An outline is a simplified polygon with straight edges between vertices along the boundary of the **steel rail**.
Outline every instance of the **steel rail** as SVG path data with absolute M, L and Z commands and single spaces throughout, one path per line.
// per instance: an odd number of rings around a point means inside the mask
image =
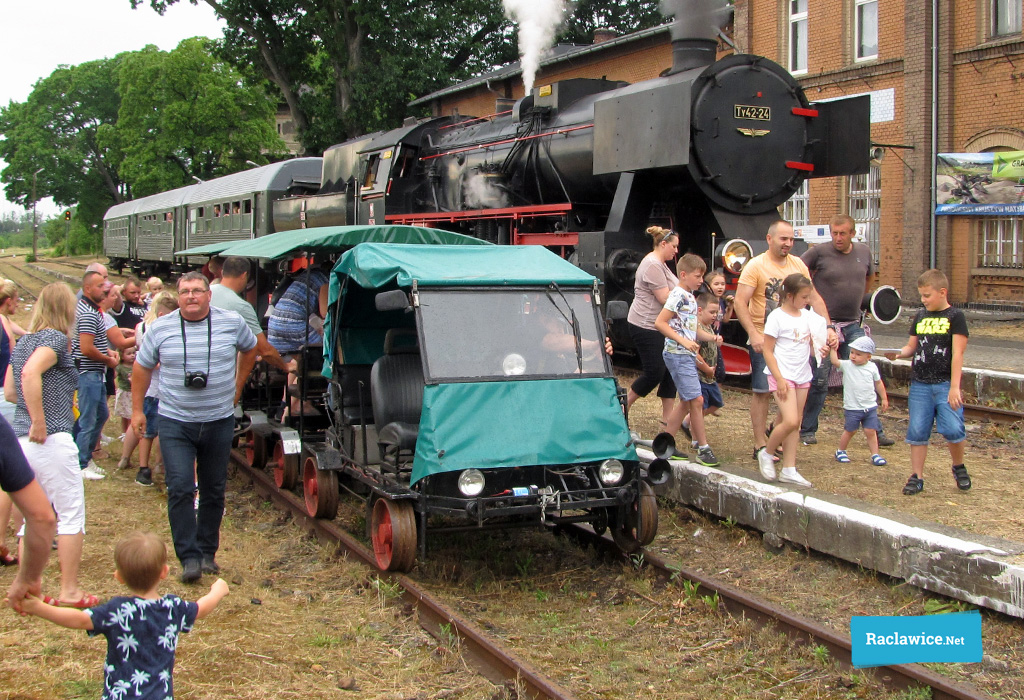
M 988 421 L 998 424 L 1012 424 L 1024 421 L 1024 413 L 1017 411 L 975 404 L 963 403 L 964 417 L 980 421 Z M 908 394 L 901 392 L 886 391 L 890 400 L 895 399 L 904 404 L 908 402 Z
M 517 657 L 500 643 L 487 635 L 476 625 L 464 616 L 446 606 L 435 596 L 409 577 L 379 571 L 372 552 L 332 521 L 311 518 L 306 511 L 304 502 L 293 494 L 279 490 L 269 475 L 253 468 L 236 453 L 232 453 L 232 461 L 259 492 L 290 512 L 301 526 L 322 541 L 337 545 L 338 551 L 346 553 L 373 570 L 382 578 L 398 584 L 402 592 L 402 600 L 417 610 L 417 620 L 421 627 L 435 638 L 442 641 L 453 632 L 458 636 L 461 651 L 484 677 L 497 684 L 506 683 L 514 684 L 528 697 L 553 700 L 573 700 L 573 695 Z
M 11 280 L 17 287 L 21 289 L 24 294 L 30 297 L 34 300 L 38 299 L 38 295 L 30 290 L 27 286 L 9 276 L 9 275 L 5 273 L 4 277 Z M 30 273 L 28 273 L 22 268 L 7 262 L 0 263 L 0 267 L 5 266 L 9 266 L 25 274 L 38 280 L 39 279 Z M 48 282 L 44 282 L 44 286 L 49 283 Z
M 762 598 L 707 575 L 669 562 L 646 550 L 641 550 L 643 565 L 650 566 L 666 582 L 678 583 L 682 578 L 698 585 L 697 592 L 702 595 L 718 595 L 725 610 L 735 617 L 750 619 L 760 626 L 773 625 L 792 639 L 801 643 L 825 646 L 842 666 L 852 669 L 852 645 L 849 637 L 835 632 L 816 622 L 788 611 Z M 931 688 L 933 700 L 993 700 L 990 696 L 968 685 L 954 681 L 917 664 L 903 664 L 863 669 L 859 671 L 871 674 L 888 688 L 898 691 L 924 686 Z M 574 524 L 562 527 L 566 531 L 610 555 L 618 555 L 618 550 L 609 535 L 597 536 L 589 526 Z M 640 561 L 640 555 L 634 554 L 633 561 Z

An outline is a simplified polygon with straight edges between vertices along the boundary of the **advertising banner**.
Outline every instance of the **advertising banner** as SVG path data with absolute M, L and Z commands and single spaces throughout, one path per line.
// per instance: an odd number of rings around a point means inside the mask
M 980 613 L 976 610 L 970 612 L 915 616 L 853 616 L 850 627 L 853 665 L 858 668 L 885 665 L 926 662 L 973 663 L 982 661 L 982 622 Z
M 1024 151 L 996 153 L 958 153 L 938 154 L 936 182 L 936 214 L 957 215 L 1024 215 Z

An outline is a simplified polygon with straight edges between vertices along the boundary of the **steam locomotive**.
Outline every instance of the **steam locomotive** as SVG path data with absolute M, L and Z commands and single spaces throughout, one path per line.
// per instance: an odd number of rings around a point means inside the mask
M 810 104 L 799 84 L 784 68 L 761 56 L 737 54 L 716 61 L 716 41 L 707 39 L 681 39 L 673 42 L 673 66 L 660 77 L 634 84 L 597 79 L 572 79 L 540 85 L 505 111 L 486 118 L 452 116 L 407 120 L 400 128 L 362 136 L 331 147 L 324 153 L 319 188 L 313 192 L 307 173 L 249 197 L 219 186 L 216 198 L 226 204 L 242 199 L 243 214 L 238 229 L 218 224 L 212 203 L 195 194 L 178 198 L 165 193 L 148 198 L 164 208 L 151 210 L 144 199 L 111 210 L 105 223 L 105 249 L 115 264 L 156 269 L 132 236 L 174 236 L 175 252 L 215 239 L 256 237 L 264 232 L 347 224 L 409 224 L 447 229 L 505 245 L 540 244 L 555 250 L 604 282 L 607 300 L 632 299 L 634 269 L 652 243 L 643 231 L 654 222 L 680 231 L 682 252 L 693 252 L 737 275 L 746 259 L 763 250 L 765 232 L 781 206 L 807 179 L 867 172 L 869 164 L 869 100 L 866 96 Z M 159 264 L 185 268 L 191 261 L 164 252 Z M 230 177 L 241 183 L 268 179 Z M 247 216 L 245 199 L 251 199 L 254 210 Z M 177 209 L 164 211 L 173 200 Z

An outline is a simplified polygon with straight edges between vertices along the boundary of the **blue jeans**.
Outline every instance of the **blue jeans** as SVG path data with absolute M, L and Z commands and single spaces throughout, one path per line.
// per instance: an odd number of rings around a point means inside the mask
M 224 510 L 224 498 L 234 425 L 234 417 L 207 422 L 183 422 L 160 415 L 159 420 L 160 447 L 164 462 L 168 507 L 168 516 L 176 555 L 181 562 L 214 557 L 219 547 L 219 532 Z M 200 496 L 198 511 L 194 507 L 194 487 L 197 482 Z
M 951 383 L 928 384 L 912 381 L 908 394 L 909 422 L 905 441 L 912 445 L 928 445 L 933 424 L 936 424 L 937 431 L 950 443 L 959 443 L 966 439 L 962 406 L 954 411 L 947 401 Z
M 87 371 L 78 374 L 78 396 L 79 418 L 76 424 L 75 441 L 78 448 L 79 468 L 85 469 L 88 465 L 98 438 L 109 416 L 105 378 L 105 371 Z
M 666 367 L 671 375 L 680 399 L 684 401 L 689 401 L 703 396 L 696 368 L 694 355 L 664 352 L 663 356 Z
M 751 387 L 753 393 L 768 394 L 770 390 L 768 385 L 767 376 L 764 372 L 766 365 L 764 358 L 763 353 L 758 353 L 748 346 L 748 354 L 750 359 L 751 371 Z
M 818 429 L 818 418 L 825 403 L 829 387 L 829 378 L 832 368 L 831 361 L 827 358 L 815 358 L 818 362 L 807 397 L 800 430 L 801 436 L 815 434 Z M 858 338 L 866 335 L 864 328 L 857 324 L 846 326 L 843 330 L 843 338 L 838 347 L 838 356 L 842 359 L 849 359 L 849 343 Z M 885 434 L 880 422 L 878 431 L 879 437 Z

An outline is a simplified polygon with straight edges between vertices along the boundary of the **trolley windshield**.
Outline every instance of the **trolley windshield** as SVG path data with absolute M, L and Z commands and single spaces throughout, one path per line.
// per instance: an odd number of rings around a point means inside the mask
M 531 288 L 492 290 L 443 290 L 421 289 L 419 310 L 427 375 L 431 381 L 467 381 L 590 376 L 607 374 L 609 368 L 604 349 L 604 337 L 592 292 L 588 289 Z

